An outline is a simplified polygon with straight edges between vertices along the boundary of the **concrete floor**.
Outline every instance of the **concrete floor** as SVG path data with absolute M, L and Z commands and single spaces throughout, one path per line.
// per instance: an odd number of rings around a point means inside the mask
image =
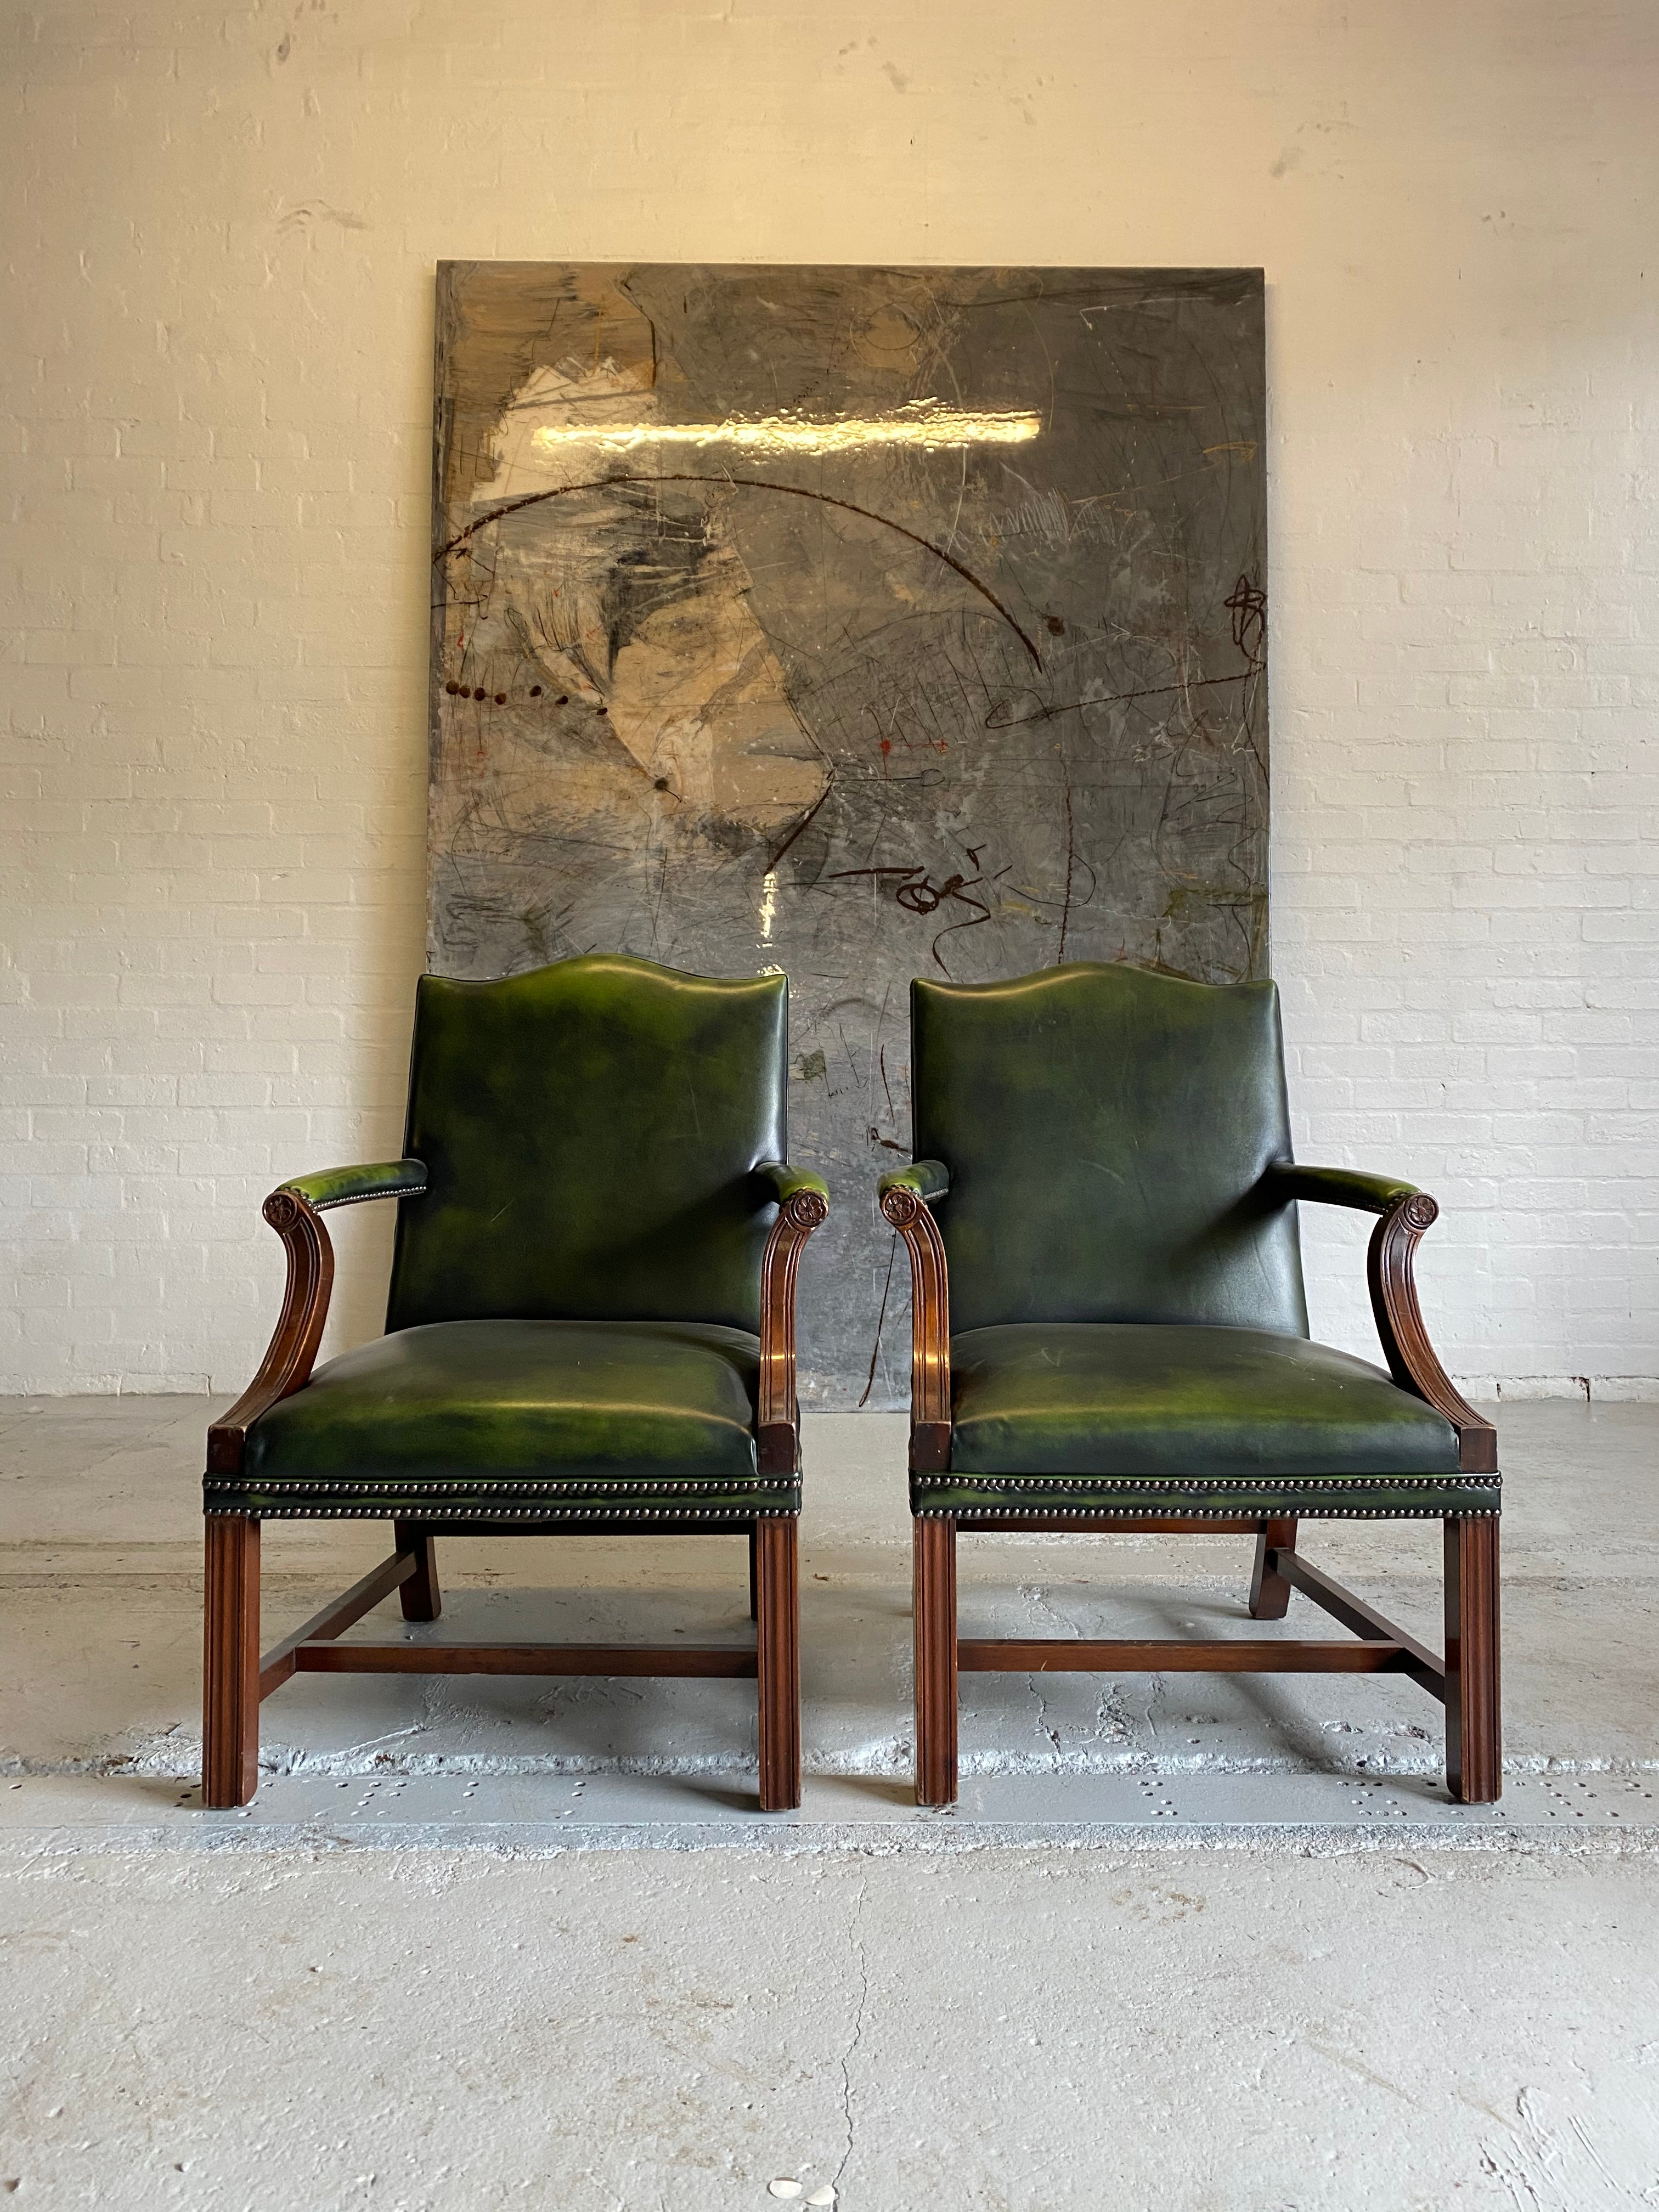
M 1552 2212 L 1659 2202 L 1659 1407 L 1529 1405 L 1504 1409 L 1507 1785 L 1499 1813 L 1474 1817 L 1444 1802 L 1438 1709 L 1397 1679 L 981 1677 L 966 1686 L 962 1813 L 918 1817 L 908 1804 L 908 1551 L 899 1421 L 826 1415 L 810 1423 L 803 1575 L 808 1802 L 790 1820 L 752 1812 L 753 1692 L 746 1685 L 300 1678 L 264 1707 L 266 1779 L 246 1815 L 204 1814 L 197 1800 L 200 1400 L 0 1401 L 0 2194 L 49 2205 L 712 2207 L 836 2200 L 844 2208 L 1110 2206 L 1167 2212 L 1482 2204 Z M 745 1607 L 738 1543 L 446 1544 L 446 1635 L 742 1634 Z M 1005 1633 L 1140 1620 L 1150 1632 L 1239 1630 L 1249 1548 L 1234 1540 L 981 1539 L 964 1547 L 963 1619 Z M 1422 1632 L 1437 1629 L 1437 1534 L 1398 1523 L 1310 1530 L 1310 1551 Z M 268 1641 L 378 1555 L 373 1528 L 295 1524 L 266 1532 Z

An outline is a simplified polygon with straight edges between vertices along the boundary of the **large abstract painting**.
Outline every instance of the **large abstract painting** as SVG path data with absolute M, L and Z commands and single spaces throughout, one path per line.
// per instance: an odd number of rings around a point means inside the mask
M 872 1202 L 876 1171 L 908 1155 L 907 983 L 914 973 L 978 981 L 1075 959 L 1121 960 L 1214 981 L 1266 972 L 1267 820 L 1263 294 L 1259 271 L 445 263 L 438 271 L 428 954 L 435 971 L 490 976 L 590 950 L 623 951 L 704 973 L 783 969 L 792 980 L 791 1152 L 827 1175 L 838 1204 L 802 1279 L 803 1395 L 820 1406 L 902 1403 L 908 1383 L 904 1275 Z

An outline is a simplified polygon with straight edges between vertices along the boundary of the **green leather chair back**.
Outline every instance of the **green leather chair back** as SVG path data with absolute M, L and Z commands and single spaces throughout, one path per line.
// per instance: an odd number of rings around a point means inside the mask
M 586 956 L 494 982 L 462 982 L 426 975 L 418 987 L 404 1152 L 428 1168 L 427 1194 L 400 1201 L 386 1329 L 465 1318 L 696 1320 L 759 1330 L 759 1263 L 775 1208 L 771 1192 L 751 1172 L 760 1162 L 784 1159 L 787 985 L 781 975 L 717 981 L 626 957 Z
M 1262 1203 L 1256 1191 L 1264 1168 L 1291 1156 L 1277 994 L 1272 982 L 1212 988 L 1115 964 L 1079 963 L 997 984 L 951 987 L 919 980 L 912 984 L 914 1152 L 948 1167 L 952 1188 L 935 1212 L 946 1249 L 952 1331 L 1029 1321 L 1099 1321 L 1243 1326 L 1308 1334 L 1295 1206 Z

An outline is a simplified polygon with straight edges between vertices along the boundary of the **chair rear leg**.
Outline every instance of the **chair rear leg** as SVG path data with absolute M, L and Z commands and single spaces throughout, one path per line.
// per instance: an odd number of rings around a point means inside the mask
M 1285 1618 L 1292 1589 L 1288 1579 L 1268 1566 L 1268 1553 L 1279 1550 L 1295 1552 L 1298 1523 L 1293 1519 L 1268 1519 L 1261 1525 L 1249 1600 L 1249 1611 L 1251 1618 L 1274 1620 Z
M 954 1516 L 916 1516 L 914 1522 L 914 1595 L 917 1802 L 927 1807 L 956 1803 L 958 1792 L 958 1707 L 956 1550 L 957 1524 Z
M 205 1522 L 205 1565 L 203 1792 L 205 1805 L 223 1809 L 246 1804 L 257 1789 L 259 1690 L 259 1522 L 249 1516 L 207 1516 Z
M 1450 1795 L 1466 1803 L 1495 1802 L 1501 1792 L 1500 1626 L 1498 1517 L 1451 1517 L 1444 1521 L 1447 1778 Z
M 416 1561 L 415 1571 L 399 1587 L 403 1617 L 407 1620 L 422 1622 L 434 1621 L 441 1616 L 442 1601 L 435 1561 L 435 1540 L 416 1522 L 398 1520 L 393 1522 L 397 1551 L 412 1553 Z
M 799 1641 L 798 1516 L 792 1515 L 759 1521 L 755 1528 L 760 1771 L 759 1796 L 762 1810 L 780 1811 L 798 1808 L 801 1800 L 801 1759 Z

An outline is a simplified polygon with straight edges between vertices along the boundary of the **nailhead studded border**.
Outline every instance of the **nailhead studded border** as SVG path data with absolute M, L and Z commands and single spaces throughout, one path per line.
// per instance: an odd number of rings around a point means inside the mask
M 327 1502 L 273 1505 L 248 1492 L 238 1498 L 205 1500 L 206 1516 L 242 1516 L 261 1519 L 296 1518 L 316 1519 L 374 1518 L 501 1521 L 518 1520 L 543 1523 L 574 1520 L 586 1522 L 609 1518 L 632 1522 L 653 1518 L 680 1521 L 693 1517 L 744 1523 L 755 1519 L 796 1517 L 800 1504 L 701 1506 L 696 1516 L 671 1508 L 644 1505 L 554 1504 L 547 1503 L 502 1506 L 455 1504 L 439 1497 L 385 1498 L 373 1504 L 349 1505 Z
M 729 1493 L 739 1486 L 742 1477 L 683 1479 L 548 1477 L 514 1480 L 467 1480 L 465 1493 L 468 1497 L 512 1495 L 528 1497 L 599 1491 L 619 1496 L 700 1495 Z M 295 1494 L 313 1498 L 387 1494 L 395 1486 L 387 1480 L 353 1481 L 328 1478 L 210 1474 L 203 1478 L 206 1492 L 255 1490 L 271 1495 Z M 426 1495 L 425 1483 L 414 1486 L 414 1494 Z
M 382 1189 L 354 1194 L 349 1196 L 321 1200 L 306 1200 L 315 1212 L 320 1213 L 346 1206 L 403 1197 L 425 1194 L 428 1187 L 425 1184 L 400 1186 L 391 1185 Z M 283 1185 L 279 1188 L 289 1195 L 303 1198 L 305 1194 L 291 1185 Z
M 970 1521 L 981 1515 L 1009 1516 L 1025 1505 L 1033 1514 L 1091 1516 L 1109 1513 L 1122 1517 L 1163 1517 L 1176 1508 L 1182 1518 L 1236 1519 L 1241 1511 L 1271 1510 L 1323 1519 L 1498 1517 L 1501 1512 L 1500 1474 L 1387 1478 L 1389 1489 L 1443 1493 L 1447 1489 L 1492 1492 L 1492 1504 L 1370 1504 L 1341 1505 L 1332 1498 L 1330 1483 L 1365 1478 L 1331 1478 L 1325 1483 L 1236 1481 L 1236 1502 L 1229 1503 L 1214 1479 L 1148 1478 L 981 1477 L 966 1474 L 940 1481 L 911 1480 L 912 1515 Z M 990 1495 L 968 1504 L 930 1504 L 942 1489 L 971 1489 Z M 1110 1502 L 1113 1494 L 1139 1495 L 1139 1503 L 1118 1506 Z M 1073 1503 L 1064 1493 L 1087 1490 L 1091 1498 Z M 1144 1503 L 1147 1489 L 1155 1488 L 1163 1503 Z M 1185 1501 L 1200 1494 L 1208 1502 L 1191 1506 Z M 1271 1497 L 1272 1509 L 1248 1502 Z

